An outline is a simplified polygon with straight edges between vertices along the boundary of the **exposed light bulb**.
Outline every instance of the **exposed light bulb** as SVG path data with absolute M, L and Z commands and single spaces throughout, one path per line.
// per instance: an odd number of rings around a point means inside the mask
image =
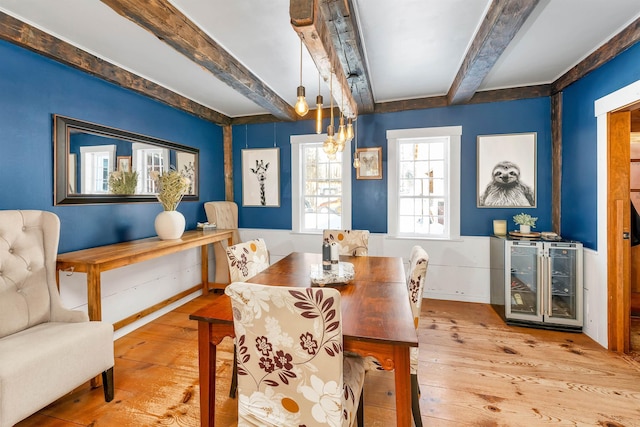
M 327 133 L 328 137 L 323 144 L 323 149 L 326 154 L 330 156 L 335 154 L 338 149 L 338 144 L 334 137 L 334 128 L 332 124 L 327 127 Z
M 353 166 L 356 170 L 357 169 L 360 167 L 360 161 L 358 155 L 356 155 L 353 162 Z
M 343 151 L 345 146 L 346 140 L 346 132 L 344 124 L 344 119 L 342 115 L 341 116 L 339 121 L 338 136 L 337 134 L 338 149 L 339 151 Z
M 353 128 L 353 122 L 352 118 L 348 118 L 347 122 L 346 131 L 346 136 L 347 142 L 349 142 L 353 139 L 354 135 Z
M 297 88 L 297 100 L 294 108 L 296 112 L 299 116 L 304 116 L 309 112 L 309 107 L 305 98 L 305 89 L 302 83 L 302 48 L 303 42 L 301 37 L 300 42 L 300 84 Z
M 306 101 L 305 96 L 305 90 L 304 86 L 299 86 L 297 89 L 297 101 L 295 105 L 295 110 L 297 114 L 301 116 L 305 116 L 309 111 L 309 107 Z
M 316 134 L 321 134 L 322 132 L 322 122 L 323 116 L 322 118 L 323 112 L 322 114 L 323 102 L 323 97 L 319 94 L 316 99 Z

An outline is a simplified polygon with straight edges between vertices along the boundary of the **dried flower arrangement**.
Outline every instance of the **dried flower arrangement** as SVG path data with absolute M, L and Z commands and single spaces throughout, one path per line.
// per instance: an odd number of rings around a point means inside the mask
M 123 195 L 129 195 L 135 193 L 138 182 L 138 172 L 134 171 L 122 171 L 118 170 L 120 171 L 115 171 L 110 174 L 108 183 L 110 192 L 114 194 Z
M 175 211 L 182 198 L 189 186 L 190 181 L 173 168 L 169 171 L 161 174 L 152 171 L 151 175 L 158 187 L 158 192 L 157 197 L 165 211 Z

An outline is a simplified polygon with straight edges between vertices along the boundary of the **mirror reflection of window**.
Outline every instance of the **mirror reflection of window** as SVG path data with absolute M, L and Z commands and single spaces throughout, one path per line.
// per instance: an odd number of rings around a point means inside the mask
M 95 146 L 88 146 L 80 147 L 81 159 L 81 185 L 80 192 L 87 194 L 100 194 L 109 192 L 108 184 L 109 174 L 114 170 L 116 145 L 97 145 Z
M 139 194 L 154 194 L 158 192 L 155 182 L 152 177 L 152 172 L 156 172 L 160 174 L 169 170 L 169 150 L 148 144 L 138 143 L 132 143 L 132 154 L 133 170 L 137 171 L 139 178 L 137 192 Z

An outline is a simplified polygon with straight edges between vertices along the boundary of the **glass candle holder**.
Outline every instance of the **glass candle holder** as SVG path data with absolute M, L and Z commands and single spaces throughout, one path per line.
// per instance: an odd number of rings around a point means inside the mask
M 496 235 L 506 235 L 507 233 L 507 221 L 505 220 L 493 220 L 493 233 Z

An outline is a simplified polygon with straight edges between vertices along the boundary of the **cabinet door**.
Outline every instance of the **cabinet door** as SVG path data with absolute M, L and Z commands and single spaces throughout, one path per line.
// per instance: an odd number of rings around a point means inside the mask
M 547 274 L 547 285 L 545 303 L 546 322 L 571 325 L 582 325 L 582 256 L 581 247 L 571 244 L 550 244 L 548 249 Z
M 542 321 L 540 285 L 542 247 L 538 242 L 509 241 L 506 253 L 506 294 L 505 314 L 506 318 L 534 321 Z

